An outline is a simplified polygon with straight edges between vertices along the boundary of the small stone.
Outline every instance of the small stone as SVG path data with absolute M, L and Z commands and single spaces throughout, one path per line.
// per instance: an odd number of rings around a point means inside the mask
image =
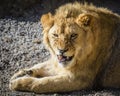
M 33 41 L 33 43 L 35 43 L 40 44 L 41 42 L 41 40 L 37 38 L 36 37 Z
M 7 42 L 13 43 L 11 42 L 13 42 L 12 38 L 8 37 L 4 37 L 4 41 Z
M 20 32 L 20 36 L 25 36 L 25 32 Z

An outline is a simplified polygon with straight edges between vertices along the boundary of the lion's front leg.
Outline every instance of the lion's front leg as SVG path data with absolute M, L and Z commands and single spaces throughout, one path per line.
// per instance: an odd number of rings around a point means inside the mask
M 56 92 L 63 92 L 75 90 L 78 90 L 86 87 L 86 86 L 85 82 L 82 82 L 78 80 L 75 80 L 68 76 L 63 76 L 57 75 L 59 76 L 53 76 L 40 78 L 26 77 L 21 77 L 12 81 L 11 80 L 10 87 L 13 90 L 28 91 L 34 92 L 37 93 L 41 93 Z
M 20 77 L 26 76 L 37 77 L 43 77 L 48 76 L 56 74 L 55 73 L 53 69 L 49 63 L 50 62 L 43 62 L 45 63 L 41 63 L 34 66 L 30 68 L 24 69 L 21 70 L 14 74 L 10 80 L 10 81 L 16 79 Z

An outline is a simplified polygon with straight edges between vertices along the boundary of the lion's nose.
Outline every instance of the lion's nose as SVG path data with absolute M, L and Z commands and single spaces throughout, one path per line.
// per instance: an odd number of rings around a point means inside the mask
M 58 49 L 60 54 L 62 54 L 68 51 L 68 49 Z

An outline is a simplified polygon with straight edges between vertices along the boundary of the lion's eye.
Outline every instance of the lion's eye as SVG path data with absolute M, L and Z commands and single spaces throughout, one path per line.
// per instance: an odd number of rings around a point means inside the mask
M 53 34 L 54 37 L 58 37 L 58 34 Z
M 75 34 L 75 33 L 71 35 L 71 40 L 76 39 L 78 35 L 79 34 Z

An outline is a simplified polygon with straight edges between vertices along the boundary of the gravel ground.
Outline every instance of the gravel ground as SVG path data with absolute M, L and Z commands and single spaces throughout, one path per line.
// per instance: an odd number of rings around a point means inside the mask
M 14 73 L 20 69 L 27 67 L 30 67 L 39 62 L 42 62 L 48 59 L 50 55 L 49 54 L 49 53 L 45 48 L 42 42 L 42 29 L 41 25 L 39 21 L 40 17 L 45 11 L 40 5 L 35 6 L 35 7 L 28 10 L 24 13 L 22 17 L 15 17 L 7 16 L 1 19 L 0 20 L 0 96 L 39 96 L 39 94 L 24 92 L 14 92 L 10 91 L 8 87 L 8 83 L 10 78 Z M 56 95 L 54 96 L 62 95 L 66 95 L 93 96 L 120 96 L 120 92 L 118 88 L 118 90 L 114 90 L 108 89 L 110 90 L 104 89 L 99 91 L 91 90 L 87 91 L 83 90 L 78 92 L 62 93 L 62 94 L 57 93 L 51 94 L 42 94 L 42 96 L 45 95 Z M 120 11 L 115 9 L 116 13 L 117 12 Z

